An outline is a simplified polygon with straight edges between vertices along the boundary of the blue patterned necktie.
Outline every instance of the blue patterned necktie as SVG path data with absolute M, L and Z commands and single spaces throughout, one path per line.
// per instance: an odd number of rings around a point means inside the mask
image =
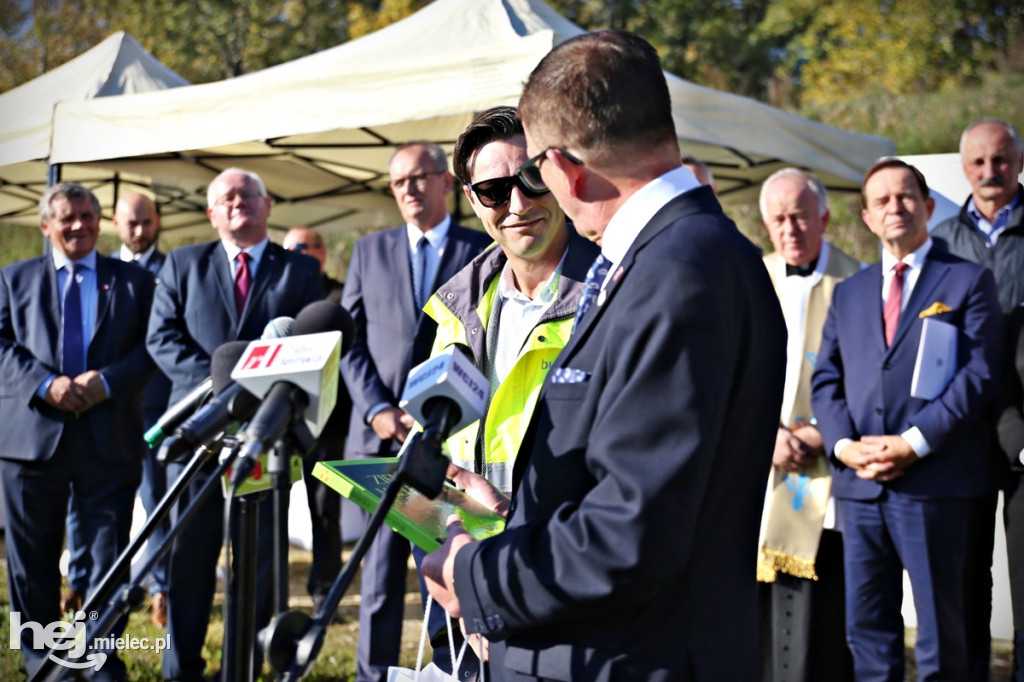
M 68 280 L 65 287 L 62 320 L 62 374 L 73 378 L 83 373 L 86 369 L 85 348 L 83 336 L 83 328 L 81 294 L 77 276 L 79 269 L 77 264 L 72 263 L 68 267 Z
M 427 249 L 429 245 L 429 241 L 425 235 L 418 241 L 412 264 L 413 283 L 415 304 L 418 312 L 424 306 L 426 297 L 424 293 L 425 284 L 426 262 Z
M 608 272 L 611 263 L 600 253 L 588 271 L 584 284 L 584 288 L 579 301 L 574 322 L 573 331 L 577 328 L 583 317 L 592 306 L 598 295 Z

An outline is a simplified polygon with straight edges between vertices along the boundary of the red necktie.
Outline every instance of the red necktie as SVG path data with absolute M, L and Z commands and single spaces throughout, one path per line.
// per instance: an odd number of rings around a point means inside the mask
M 883 314 L 886 343 L 887 347 L 891 347 L 899 322 L 901 310 L 904 285 L 904 273 L 910 267 L 901 261 L 894 266 L 894 275 L 891 281 L 888 296 L 885 303 Z
M 244 310 L 251 283 L 251 274 L 248 263 L 250 258 L 248 254 L 241 252 L 236 257 L 238 264 L 235 274 L 234 289 L 236 308 L 239 315 Z

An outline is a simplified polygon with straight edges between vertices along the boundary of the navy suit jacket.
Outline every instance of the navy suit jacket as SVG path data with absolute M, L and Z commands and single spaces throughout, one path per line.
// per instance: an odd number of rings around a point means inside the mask
M 437 324 L 415 307 L 407 230 L 404 225 L 371 234 L 356 242 L 347 274 L 342 304 L 351 313 L 357 333 L 355 344 L 342 360 L 342 373 L 351 394 L 353 405 L 346 452 L 357 455 L 386 456 L 397 451 L 399 444 L 381 441 L 365 420 L 366 411 L 381 402 L 397 406 L 409 369 L 428 358 Z M 451 224 L 432 291 L 449 279 L 492 242 L 485 232 Z
M 918 279 L 900 319 L 892 346 L 886 349 L 883 330 L 882 267 L 879 262 L 837 285 L 833 295 L 812 384 L 812 405 L 834 468 L 832 494 L 839 499 L 876 500 L 886 488 L 916 498 L 971 497 L 994 490 L 993 474 L 987 460 L 988 432 L 981 419 L 998 389 L 1003 324 L 993 272 L 933 247 L 928 253 Z M 902 476 L 886 484 L 861 479 L 835 457 L 834 446 L 843 438 L 856 440 L 865 435 L 899 435 L 916 425 L 932 449 L 929 455 L 907 468 Z M 937 302 L 951 309 L 933 316 L 958 328 L 956 374 L 938 398 L 928 401 L 909 396 L 923 322 L 920 314 Z
M 36 397 L 36 390 L 50 374 L 60 374 L 61 359 L 60 336 L 62 323 L 57 273 L 51 256 L 47 255 L 9 265 L 0 271 L 0 458 L 28 461 L 46 461 L 55 453 L 67 415 Z M 99 453 L 105 463 L 116 464 L 138 460 L 144 445 L 140 395 L 154 368 L 145 346 L 145 334 L 154 288 L 153 276 L 136 266 L 101 257 L 96 259 L 97 293 L 95 327 L 88 349 L 87 368 L 100 371 L 110 388 L 110 398 L 85 412 Z
M 759 677 L 755 559 L 761 510 L 777 427 L 784 380 L 786 327 L 759 251 L 725 217 L 711 189 L 702 187 L 675 197 L 644 227 L 609 281 L 604 303 L 587 314 L 547 375 L 524 445 L 515 462 L 513 509 L 503 534 L 464 548 L 456 558 L 454 583 L 468 628 L 491 639 L 491 678 L 574 680 L 753 680 Z
M 268 243 L 260 262 L 245 307 L 240 316 L 236 310 L 231 266 L 220 240 L 209 243 L 178 248 L 168 254 L 160 275 L 148 331 L 147 346 L 152 357 L 172 382 L 171 402 L 177 402 L 209 375 L 212 355 L 219 346 L 230 341 L 258 339 L 268 321 L 281 316 L 295 317 L 304 306 L 322 298 L 322 286 L 318 262 L 308 256 L 287 251 L 273 242 Z

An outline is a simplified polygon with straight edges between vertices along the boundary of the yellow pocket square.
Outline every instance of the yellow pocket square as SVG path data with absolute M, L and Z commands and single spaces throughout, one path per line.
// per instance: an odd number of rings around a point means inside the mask
M 919 314 L 921 319 L 931 316 L 952 311 L 952 308 L 945 304 L 937 301 Z

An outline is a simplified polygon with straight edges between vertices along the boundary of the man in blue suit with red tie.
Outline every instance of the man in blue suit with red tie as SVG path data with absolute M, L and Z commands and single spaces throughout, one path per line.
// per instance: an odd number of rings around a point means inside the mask
M 85 597 L 89 597 L 128 542 L 134 496 L 140 478 L 143 441 L 142 390 L 154 370 L 144 342 L 154 285 L 153 276 L 140 268 L 98 255 L 95 246 L 99 231 L 100 207 L 94 194 L 77 183 L 61 183 L 48 189 L 39 203 L 42 229 L 52 248 L 52 253 L 5 267 L 0 273 L 0 468 L 7 519 L 7 566 L 12 611 L 44 627 L 59 620 L 60 578 L 58 563 L 62 547 L 69 496 L 73 492 L 79 507 L 79 539 L 90 558 Z M 92 679 L 124 680 L 126 672 L 114 649 L 94 672 Z M 34 648 L 22 632 L 21 650 L 29 674 L 42 664 L 44 648 Z
M 813 379 L 813 408 L 833 466 L 833 490 L 845 545 L 847 636 L 858 680 L 902 680 L 904 675 L 904 634 L 901 613 L 903 568 L 909 573 L 918 621 L 916 659 L 920 680 L 959 680 L 967 677 L 964 623 L 963 574 L 968 535 L 967 519 L 972 499 L 990 490 L 992 473 L 985 454 L 989 435 L 982 417 L 996 393 L 1001 354 L 1002 318 L 992 271 L 935 249 L 926 227 L 934 205 L 922 173 L 899 159 L 884 159 L 867 170 L 862 191 L 864 222 L 882 240 L 882 261 L 840 283 L 834 291 Z M 949 382 L 932 396 L 911 388 L 926 320 L 953 325 L 955 336 L 956 367 Z
M 216 349 L 227 341 L 258 339 L 267 323 L 279 316 L 295 317 L 304 306 L 322 298 L 321 274 L 316 260 L 286 250 L 268 239 L 268 220 L 272 202 L 261 179 L 257 174 L 231 167 L 221 173 L 209 184 L 207 214 L 220 239 L 209 243 L 183 247 L 170 252 L 161 271 L 148 332 L 147 346 L 158 366 L 172 380 L 171 404 L 179 401 L 210 374 L 211 359 Z M 216 565 L 223 541 L 223 498 L 214 494 L 205 502 L 177 540 L 170 555 L 167 632 L 171 642 L 163 657 L 163 675 L 166 680 L 202 680 L 205 667 L 202 654 L 216 582 Z M 265 625 L 273 615 L 270 594 L 272 554 L 273 504 L 269 497 L 259 504 L 257 555 L 256 628 Z M 179 504 L 179 512 L 208 478 L 215 463 L 210 463 L 191 484 Z M 168 481 L 177 480 L 185 463 L 168 464 Z

